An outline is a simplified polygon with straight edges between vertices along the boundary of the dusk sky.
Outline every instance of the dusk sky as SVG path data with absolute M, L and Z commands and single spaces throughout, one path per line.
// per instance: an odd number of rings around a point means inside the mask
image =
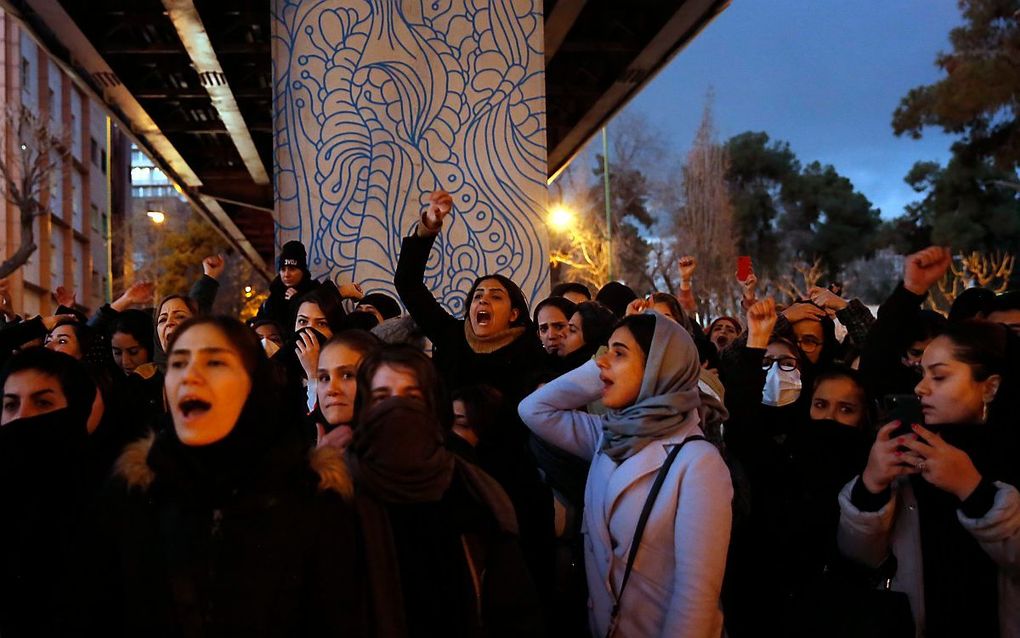
M 948 32 L 963 21 L 953 0 L 736 0 L 629 103 L 627 110 L 638 111 L 663 128 L 675 153 L 686 155 L 699 122 L 709 86 L 715 91 L 715 119 L 720 141 L 747 130 L 767 132 L 772 140 L 786 140 L 803 165 L 815 160 L 836 166 L 888 219 L 901 214 L 904 204 L 918 198 L 902 179 L 916 160 L 947 161 L 952 139 L 937 129 L 927 129 L 922 140 L 895 137 L 891 127 L 891 114 L 910 88 L 939 79 L 941 71 L 933 65 L 937 52 L 949 50 Z

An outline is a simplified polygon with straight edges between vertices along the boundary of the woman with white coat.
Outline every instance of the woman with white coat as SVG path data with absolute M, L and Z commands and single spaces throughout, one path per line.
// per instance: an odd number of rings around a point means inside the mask
M 891 589 L 908 594 L 917 637 L 982 636 L 1020 637 L 1020 506 L 1018 452 L 1016 369 L 1020 344 L 1004 325 L 978 321 L 953 323 L 927 346 L 921 360 L 924 376 L 915 389 L 921 404 L 924 426 L 914 420 L 888 423 L 879 431 L 863 473 L 845 486 L 840 495 L 839 548 L 844 555 L 868 567 L 879 568 L 892 578 Z
M 719 602 L 730 532 L 732 488 L 729 472 L 716 447 L 701 438 L 698 413 L 699 357 L 691 337 L 680 325 L 654 312 L 623 318 L 610 338 L 608 353 L 543 386 L 520 403 L 519 412 L 526 425 L 543 440 L 592 462 L 586 485 L 583 527 L 592 635 L 625 638 L 653 636 L 695 637 L 721 636 L 724 622 Z M 652 504 L 629 571 L 631 549 L 646 501 Z M 582 407 L 600 397 L 608 411 L 599 417 L 585 412 Z M 659 493 L 650 499 L 650 494 L 660 472 L 663 476 Z

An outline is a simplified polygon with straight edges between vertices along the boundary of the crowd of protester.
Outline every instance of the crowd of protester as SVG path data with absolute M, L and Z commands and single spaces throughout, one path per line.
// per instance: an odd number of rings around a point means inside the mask
M 268 299 L 249 322 L 211 314 L 225 260 L 209 256 L 192 290 L 154 302 L 152 283 L 139 282 L 89 316 L 63 288 L 52 316 L 20 317 L 0 281 L 0 508 L 0 636 L 289 636 L 617 636 L 1020 636 L 1020 471 L 1017 421 L 1020 293 L 967 289 L 945 317 L 922 306 L 952 262 L 948 248 L 933 247 L 905 257 L 902 280 L 876 313 L 834 288 L 814 288 L 790 306 L 759 296 L 753 271 L 733 286 L 744 316 L 720 316 L 703 326 L 696 311 L 696 259 L 682 258 L 680 292 L 641 295 L 615 281 L 595 293 L 578 283 L 560 284 L 532 310 L 518 285 L 501 274 L 483 274 L 465 292 L 463 317 L 450 314 L 425 283 L 426 264 L 452 210 L 452 197 L 438 190 L 401 246 L 392 295 L 313 279 L 302 244 L 284 244 Z

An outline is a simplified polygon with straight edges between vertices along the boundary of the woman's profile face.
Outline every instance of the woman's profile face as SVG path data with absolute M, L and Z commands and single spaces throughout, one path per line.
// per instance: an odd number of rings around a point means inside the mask
M 170 337 L 177 327 L 193 316 L 193 313 L 187 303 L 182 298 L 174 298 L 168 300 L 161 306 L 157 315 L 156 328 L 161 347 L 165 350 Z
M 922 359 L 923 378 L 914 389 L 921 401 L 925 424 L 930 425 L 979 423 L 983 419 L 985 403 L 991 401 L 997 391 L 1000 380 L 999 375 L 992 375 L 984 381 L 975 380 L 971 365 L 957 359 L 952 342 L 948 337 L 941 336 L 934 339 L 925 350 Z
M 602 398 L 603 403 L 607 408 L 618 409 L 631 405 L 638 399 L 643 379 L 646 356 L 627 327 L 619 327 L 610 338 L 608 351 L 598 358 L 597 363 L 600 370 L 600 379 L 603 383 Z
M 9 375 L 4 384 L 3 393 L 2 415 L 0 415 L 0 425 L 4 425 L 14 420 L 36 416 L 64 408 L 69 405 L 58 378 L 40 371 L 30 369 L 16 372 Z
M 194 446 L 208 445 L 222 440 L 234 429 L 251 389 L 251 379 L 245 368 L 239 351 L 220 329 L 211 324 L 200 324 L 191 327 L 177 339 L 172 350 L 168 355 L 165 389 L 176 433 L 183 444 Z
M 332 337 L 333 332 L 329 325 L 328 320 L 318 304 L 314 302 L 307 301 L 300 304 L 297 314 L 295 325 L 295 332 L 308 327 L 312 328 L 327 338 Z
M 560 356 L 566 356 L 582 348 L 585 344 L 583 333 L 583 318 L 579 312 L 575 312 L 568 322 L 567 330 L 561 345 L 559 352 Z
M 76 332 L 72 326 L 66 324 L 55 327 L 47 336 L 45 342 L 45 348 L 66 354 L 76 359 L 80 360 L 83 354 L 81 348 Z

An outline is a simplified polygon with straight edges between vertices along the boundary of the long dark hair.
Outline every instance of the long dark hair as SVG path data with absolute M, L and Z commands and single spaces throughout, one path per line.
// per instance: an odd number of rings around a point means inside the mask
M 952 342 L 954 356 L 960 361 L 967 364 L 970 368 L 975 381 L 983 382 L 993 375 L 1001 376 L 1000 385 L 993 400 L 989 405 L 989 418 L 997 421 L 1015 416 L 1015 409 L 1018 404 L 1017 393 L 1017 357 L 1020 357 L 1020 339 L 1004 325 L 982 320 L 966 320 L 949 324 L 942 335 Z

